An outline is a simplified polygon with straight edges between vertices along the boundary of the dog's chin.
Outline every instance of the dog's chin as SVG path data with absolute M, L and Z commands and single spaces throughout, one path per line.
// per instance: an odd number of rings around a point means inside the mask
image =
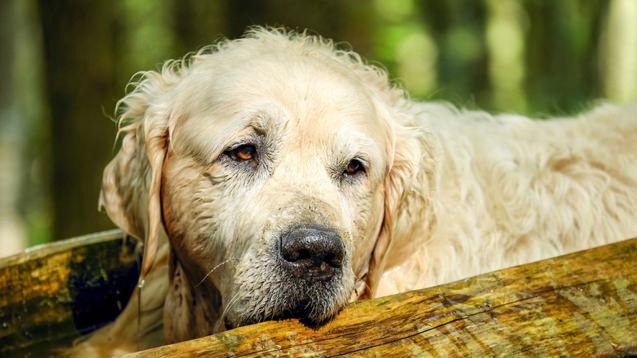
M 251 305 L 249 301 L 242 305 L 244 309 L 250 306 L 251 310 L 238 309 L 231 312 L 223 319 L 226 330 L 270 320 L 297 319 L 304 324 L 310 327 L 316 328 L 330 321 L 345 305 L 349 296 L 344 293 L 349 292 L 346 287 L 322 282 L 318 282 L 310 285 L 294 285 L 286 290 L 278 289 L 272 290 L 272 299 L 266 302 L 276 302 L 275 305 L 264 304 L 260 305 Z
M 335 305 L 328 310 L 323 312 L 317 312 L 311 309 L 312 303 L 300 301 L 295 306 L 283 308 L 279 313 L 273 315 L 262 312 L 254 312 L 249 315 L 243 316 L 237 316 L 233 319 L 226 317 L 224 321 L 224 326 L 226 330 L 233 329 L 242 326 L 249 325 L 271 320 L 297 319 L 308 327 L 316 328 L 330 321 L 342 307 Z

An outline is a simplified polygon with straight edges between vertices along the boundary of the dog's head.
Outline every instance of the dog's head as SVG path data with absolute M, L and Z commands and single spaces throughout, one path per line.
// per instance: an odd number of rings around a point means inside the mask
M 297 317 L 317 324 L 333 316 L 352 296 L 371 295 L 382 270 L 384 255 L 391 241 L 393 217 L 406 183 L 414 175 L 420 151 L 414 132 L 400 123 L 405 100 L 401 91 L 392 87 L 383 72 L 367 65 L 351 52 L 336 50 L 331 43 L 320 38 L 277 31 L 254 30 L 243 39 L 225 42 L 212 49 L 200 52 L 186 61 L 166 64 L 160 72 L 146 72 L 133 91 L 122 100 L 120 122 L 124 136 L 121 150 L 105 170 L 101 200 L 110 217 L 123 229 L 147 241 L 142 275 L 152 267 L 152 256 L 160 236 L 167 235 L 173 251 L 171 273 L 173 297 L 167 315 L 184 311 L 179 306 L 186 304 L 191 315 L 196 304 L 214 307 L 203 312 L 213 330 L 274 318 Z

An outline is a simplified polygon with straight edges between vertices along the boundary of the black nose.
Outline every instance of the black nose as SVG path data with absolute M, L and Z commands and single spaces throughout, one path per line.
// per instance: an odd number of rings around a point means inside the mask
M 339 272 L 343 263 L 344 253 L 344 245 L 339 235 L 333 230 L 327 228 L 315 226 L 298 226 L 284 233 L 281 237 L 281 244 L 280 248 L 282 264 L 288 268 L 291 274 L 297 277 L 304 277 L 316 279 L 329 279 Z

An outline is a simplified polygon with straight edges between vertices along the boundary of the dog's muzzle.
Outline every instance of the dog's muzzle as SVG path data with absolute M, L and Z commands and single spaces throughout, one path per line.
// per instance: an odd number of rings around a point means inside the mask
M 230 328 L 259 322 L 269 319 L 281 319 L 296 318 L 312 326 L 317 326 L 333 317 L 344 304 L 349 296 L 350 288 L 345 286 L 344 278 L 349 266 L 345 244 L 338 232 L 328 227 L 316 225 L 294 225 L 283 231 L 274 242 L 270 258 L 270 275 L 262 279 L 268 290 L 262 294 L 269 296 L 268 300 L 256 300 L 247 293 L 237 307 L 243 306 L 244 308 L 231 311 L 224 321 L 226 328 Z M 253 266 L 254 270 L 262 270 Z

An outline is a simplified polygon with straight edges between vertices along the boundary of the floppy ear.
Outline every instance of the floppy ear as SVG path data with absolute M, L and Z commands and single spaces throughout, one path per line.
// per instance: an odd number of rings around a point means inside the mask
M 384 184 L 384 208 L 382 225 L 369 262 L 368 269 L 365 279 L 365 289 L 359 298 L 373 298 L 384 269 L 386 255 L 392 243 L 395 222 L 397 218 L 398 210 L 405 196 L 406 190 L 415 181 L 419 166 L 422 152 L 417 131 L 397 123 L 389 123 L 389 141 L 388 166 Z
M 99 203 L 100 208 L 104 208 L 113 222 L 128 233 L 144 241 L 144 253 L 140 279 L 140 284 L 146 275 L 151 270 L 159 242 L 164 237 L 162 224 L 160 191 L 161 185 L 161 172 L 168 145 L 168 105 L 161 105 L 160 98 L 167 86 L 165 76 L 157 72 L 147 72 L 132 93 L 123 98 L 118 104 L 118 108 L 123 112 L 119 118 L 120 129 L 118 135 L 124 135 L 120 150 L 104 171 Z

